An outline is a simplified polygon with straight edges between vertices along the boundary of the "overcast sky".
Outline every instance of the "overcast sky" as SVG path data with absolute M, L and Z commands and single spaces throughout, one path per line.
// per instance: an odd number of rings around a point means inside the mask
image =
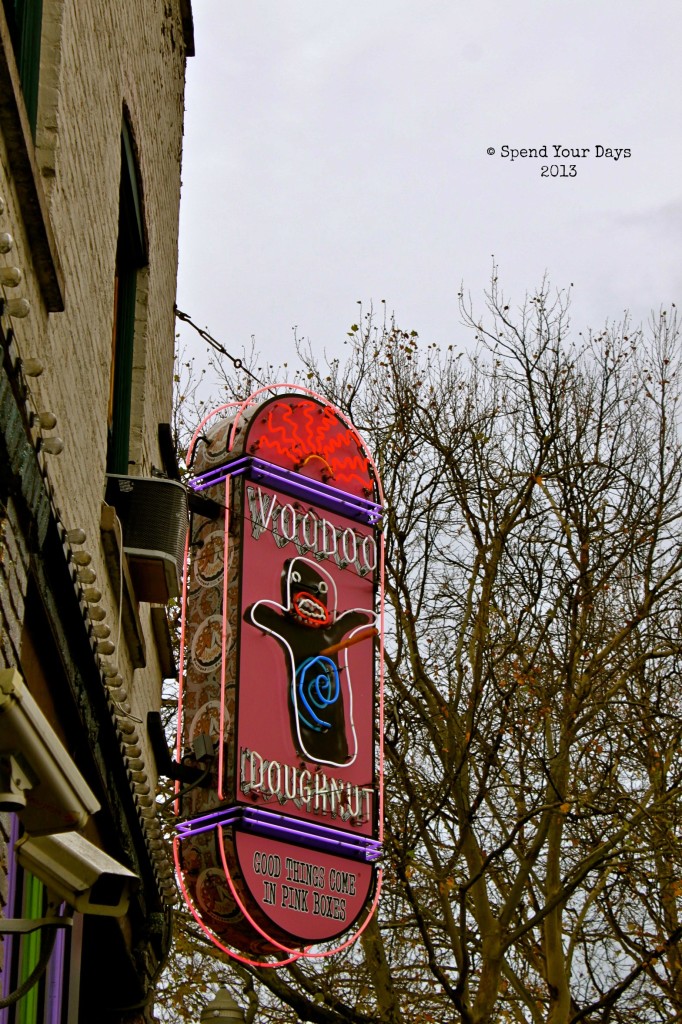
M 188 63 L 178 305 L 238 356 L 254 334 L 257 348 L 277 363 L 293 356 L 293 325 L 320 349 L 337 351 L 358 310 L 356 301 L 386 303 L 401 325 L 441 344 L 466 342 L 456 306 L 460 282 L 481 302 L 494 254 L 505 291 L 515 305 L 548 273 L 555 287 L 573 286 L 573 320 L 575 331 L 620 319 L 626 307 L 638 322 L 680 296 L 682 241 L 682 4 L 675 0 L 272 0 L 193 0 L 196 54 Z M 503 157 L 503 148 L 546 148 L 547 156 Z M 555 156 L 556 146 L 586 152 L 584 156 Z

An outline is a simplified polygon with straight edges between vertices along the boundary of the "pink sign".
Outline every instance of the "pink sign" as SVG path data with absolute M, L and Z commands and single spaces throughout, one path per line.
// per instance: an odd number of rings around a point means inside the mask
M 306 942 L 326 941 L 344 933 L 357 921 L 365 906 L 373 881 L 373 868 L 368 864 L 359 863 L 318 851 L 312 852 L 302 847 L 266 839 L 246 833 L 238 833 L 236 840 L 237 855 L 244 880 L 263 911 L 284 931 Z
M 373 783 L 374 668 L 376 542 L 370 527 L 345 522 L 338 515 L 295 505 L 269 488 L 247 482 L 242 539 L 241 609 L 244 625 L 240 636 L 237 734 L 240 762 L 240 800 L 275 802 L 297 817 L 324 817 L 329 824 L 347 827 L 349 821 L 364 834 L 371 834 L 377 809 Z
M 375 761 L 375 667 L 380 646 L 380 594 L 381 552 L 379 484 L 360 437 L 336 410 L 316 397 L 287 394 L 248 403 L 201 433 L 191 487 L 226 510 L 220 519 L 195 513 L 191 529 L 189 575 L 182 607 L 185 627 L 181 729 L 183 751 L 208 735 L 220 753 L 208 787 L 196 788 L 182 800 L 177 857 L 184 893 L 195 916 L 222 949 L 229 943 L 254 955 L 290 950 L 339 937 L 359 921 L 375 888 L 380 847 L 380 790 Z

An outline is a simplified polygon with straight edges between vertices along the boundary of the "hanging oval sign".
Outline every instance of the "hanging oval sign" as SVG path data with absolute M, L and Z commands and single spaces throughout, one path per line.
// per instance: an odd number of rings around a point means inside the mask
M 182 609 L 181 688 L 178 755 L 186 762 L 208 765 L 202 784 L 179 794 L 176 860 L 184 896 L 196 919 L 221 949 L 234 947 L 250 955 L 298 955 L 310 945 L 335 939 L 360 922 L 377 888 L 377 862 L 381 852 L 381 735 L 375 729 L 381 696 L 374 669 L 382 664 L 382 579 L 381 488 L 373 462 L 358 432 L 334 407 L 313 393 L 266 389 L 238 406 L 222 407 L 202 422 L 192 447 L 192 515 Z

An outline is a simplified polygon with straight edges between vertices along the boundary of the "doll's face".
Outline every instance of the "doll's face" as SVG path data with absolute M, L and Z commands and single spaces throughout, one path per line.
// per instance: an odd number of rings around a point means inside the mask
M 309 628 L 322 628 L 328 626 L 332 620 L 332 615 L 327 603 L 330 591 L 330 584 L 312 564 L 304 559 L 293 559 L 288 568 L 286 579 L 287 592 L 286 596 L 289 613 L 297 622 Z

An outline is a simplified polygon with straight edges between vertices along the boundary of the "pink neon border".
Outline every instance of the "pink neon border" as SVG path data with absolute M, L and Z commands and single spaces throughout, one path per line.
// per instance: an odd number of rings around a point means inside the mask
M 225 798 L 223 787 L 224 771 L 224 749 L 226 692 L 227 615 L 228 616 L 229 538 L 230 500 L 230 480 L 229 475 L 225 479 L 225 495 L 224 534 L 223 557 L 224 561 L 223 576 L 223 606 L 221 632 L 221 661 L 220 684 L 221 699 L 220 710 L 220 728 L 218 794 L 220 801 Z
M 271 938 L 253 919 L 244 906 L 236 890 L 230 873 L 225 861 L 223 836 L 221 827 L 217 825 L 220 835 L 221 856 L 227 880 L 236 902 L 253 928 L 269 942 L 291 956 L 286 959 L 275 962 L 267 962 L 257 961 L 236 952 L 221 942 L 202 920 L 185 886 L 179 863 L 178 847 L 181 839 L 176 837 L 173 844 L 176 873 L 186 903 L 196 921 L 214 945 L 234 959 L 253 967 L 274 968 L 285 966 L 299 959 L 321 959 L 335 954 L 355 943 L 360 937 L 368 925 L 376 910 L 380 896 L 383 879 L 383 871 L 380 867 L 377 871 L 375 895 L 364 922 L 346 941 L 327 951 L 312 952 L 313 946 L 308 946 L 301 950 L 291 950 Z
M 176 875 L 187 906 L 197 922 L 213 943 L 229 956 L 247 965 L 257 967 L 276 967 L 285 966 L 302 958 L 313 959 L 331 956 L 355 943 L 368 925 L 376 910 L 382 886 L 383 872 L 381 868 L 377 870 L 375 895 L 364 922 L 347 940 L 328 951 L 312 952 L 312 945 L 300 950 L 293 950 L 275 940 L 257 924 L 244 905 L 234 885 L 226 860 L 222 828 L 216 826 L 219 830 L 219 838 L 223 868 L 232 894 L 241 911 L 254 929 L 273 946 L 288 954 L 290 958 L 273 963 L 266 963 L 245 957 L 224 945 L 203 922 L 184 883 L 179 861 L 179 839 L 175 837 L 173 845 Z M 310 389 L 296 384 L 277 384 L 259 389 L 242 402 L 225 403 L 215 408 L 202 419 L 191 440 L 187 454 L 189 463 L 202 429 L 209 420 L 228 409 L 237 409 L 231 429 L 227 450 L 232 451 L 237 425 L 240 419 L 260 395 L 284 390 L 288 393 L 295 391 L 308 395 L 331 409 L 356 436 L 373 471 L 381 505 L 385 502 L 378 468 L 362 437 L 348 418 L 334 405 Z M 379 650 L 379 840 L 383 842 L 384 776 L 384 648 L 385 604 L 384 572 L 385 566 L 385 542 L 383 532 L 380 536 L 379 613 L 380 633 Z M 189 529 L 186 538 L 183 577 L 182 615 L 179 660 L 179 681 L 176 756 L 179 762 L 182 754 L 182 722 L 184 683 L 185 634 L 185 618 L 188 575 Z M 223 736 L 226 680 L 225 657 L 227 641 L 227 572 L 224 572 L 223 613 L 222 627 L 221 704 L 220 731 Z M 229 544 L 229 475 L 225 482 L 224 566 L 228 566 Z M 223 799 L 223 766 L 224 756 L 221 742 L 219 753 L 219 798 Z M 176 792 L 180 789 L 177 781 Z

